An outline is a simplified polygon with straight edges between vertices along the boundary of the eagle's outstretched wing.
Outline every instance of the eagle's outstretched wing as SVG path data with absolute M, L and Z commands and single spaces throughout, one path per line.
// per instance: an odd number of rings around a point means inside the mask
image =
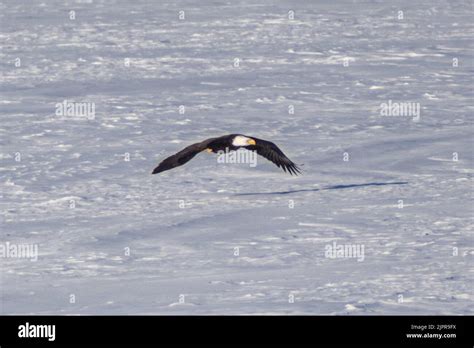
M 295 174 L 296 175 L 301 174 L 300 169 L 273 143 L 262 139 L 253 138 L 257 144 L 245 147 L 247 150 L 256 151 L 260 155 L 264 157 L 272 162 L 279 167 L 281 167 L 285 172 L 288 171 L 291 175 Z
M 189 161 L 200 152 L 204 151 L 207 148 L 208 144 L 212 142 L 215 138 L 211 138 L 202 142 L 196 143 L 188 146 L 182 150 L 175 154 L 169 157 L 164 160 L 153 170 L 152 174 L 156 174 L 182 165 Z

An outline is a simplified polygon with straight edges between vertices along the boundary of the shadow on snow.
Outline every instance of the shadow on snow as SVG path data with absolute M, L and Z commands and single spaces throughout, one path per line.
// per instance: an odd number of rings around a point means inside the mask
M 267 192 L 247 193 L 235 194 L 235 196 L 260 195 L 279 195 L 295 193 L 304 192 L 315 192 L 325 190 L 336 190 L 350 188 L 366 187 L 373 186 L 401 185 L 409 184 L 406 182 L 372 182 L 374 183 L 356 184 L 338 185 L 325 187 L 321 188 L 306 189 L 292 190 L 285 191 Z

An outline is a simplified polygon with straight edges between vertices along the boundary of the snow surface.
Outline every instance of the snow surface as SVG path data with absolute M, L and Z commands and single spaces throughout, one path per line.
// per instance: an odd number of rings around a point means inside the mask
M 0 3 L 2 243 L 38 245 L 38 261 L 9 257 L 1 258 L 1 314 L 473 314 L 473 127 L 473 47 L 472 2 L 468 1 L 236 1 L 13 1 Z M 303 176 L 291 177 L 260 157 L 256 169 L 244 164 L 218 164 L 215 156 L 200 154 L 185 166 L 159 175 L 149 174 L 161 159 L 194 142 L 229 133 L 240 133 L 274 141 L 295 163 L 304 164 Z M 380 116 L 380 105 L 389 101 L 421 103 L 421 118 Z M 64 100 L 95 103 L 95 118 L 55 115 L 56 105 Z M 325 247 L 333 243 L 365 246 L 364 260 L 325 257 Z M 288 10 L 295 10 L 295 19 L 288 19 Z M 185 20 L 179 20 L 179 11 L 185 11 Z M 21 58 L 21 66 L 15 67 L 15 58 Z

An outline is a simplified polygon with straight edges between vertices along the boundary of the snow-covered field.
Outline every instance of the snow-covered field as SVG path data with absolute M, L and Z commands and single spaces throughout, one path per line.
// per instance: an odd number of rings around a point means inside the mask
M 0 3 L 1 128 L 1 179 L 2 209 L 1 232 L 1 314 L 473 314 L 473 86 L 473 10 L 471 1 L 182 1 L 88 1 L 13 1 Z M 201 154 L 185 166 L 157 175 L 149 174 L 159 161 L 191 143 L 230 133 L 241 133 L 275 142 L 295 162 L 303 165 L 304 175 L 293 178 L 261 157 L 255 169 L 246 164 L 218 164 L 215 155 Z M 421 116 L 381 116 L 381 103 L 419 103 Z M 66 100 L 95 106 L 95 115 L 57 115 L 58 105 Z M 328 258 L 325 250 L 333 245 L 348 245 L 364 252 L 356 257 Z M 12 249 L 22 246 L 38 247 L 38 261 L 11 256 Z

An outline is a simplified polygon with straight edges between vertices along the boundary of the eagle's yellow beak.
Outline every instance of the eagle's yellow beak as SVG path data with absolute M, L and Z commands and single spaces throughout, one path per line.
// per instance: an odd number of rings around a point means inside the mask
M 205 151 L 209 153 L 212 153 L 212 149 L 210 148 L 206 148 L 206 150 Z
M 256 145 L 256 141 L 253 139 L 249 139 L 247 142 L 248 145 Z

